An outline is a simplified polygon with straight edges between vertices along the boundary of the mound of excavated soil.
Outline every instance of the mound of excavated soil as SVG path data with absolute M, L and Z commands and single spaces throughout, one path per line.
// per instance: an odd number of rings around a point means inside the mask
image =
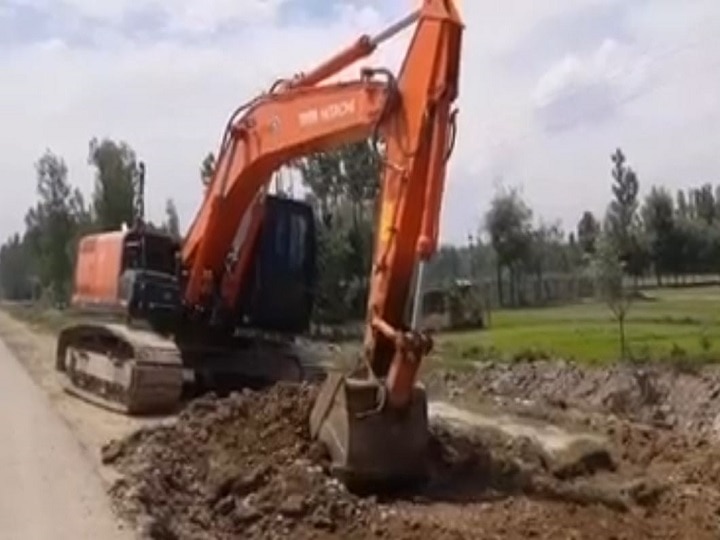
M 712 365 L 705 366 L 675 363 L 619 364 L 608 367 L 594 368 L 556 360 L 541 360 L 530 362 L 504 363 L 487 362 L 480 363 L 468 379 L 467 375 L 446 374 L 441 386 L 459 384 L 465 392 L 527 399 L 559 406 L 607 412 L 635 421 L 712 438 L 720 437 L 720 366 Z M 436 384 L 438 375 L 433 374 Z
M 123 474 L 111 491 L 118 510 L 141 528 L 146 537 L 158 539 L 291 538 L 387 538 L 412 539 L 498 538 L 517 540 L 524 538 L 653 539 L 720 538 L 720 451 L 697 430 L 693 437 L 676 429 L 637 424 L 602 412 L 610 409 L 601 398 L 622 382 L 613 370 L 585 376 L 597 381 L 594 391 L 586 394 L 567 382 L 569 376 L 553 370 L 528 376 L 526 366 L 512 365 L 489 377 L 488 369 L 464 380 L 449 378 L 447 385 L 457 387 L 466 403 L 503 389 L 491 385 L 516 379 L 514 395 L 540 400 L 528 408 L 531 418 L 574 430 L 578 425 L 607 441 L 611 452 L 588 451 L 557 467 L 537 441 L 489 426 L 468 431 L 434 417 L 428 459 L 432 475 L 428 486 L 404 498 L 362 498 L 352 494 L 328 474 L 324 449 L 309 440 L 307 421 L 317 388 L 306 386 L 280 385 L 263 392 L 245 392 L 221 399 L 209 396 L 191 402 L 174 423 L 141 430 L 124 440 L 106 445 L 102 459 Z M 557 399 L 562 387 L 572 399 L 586 395 L 592 412 L 580 411 Z M 646 399 L 639 397 L 637 411 L 651 410 Z M 677 403 L 670 389 L 665 402 Z
M 121 513 L 138 524 L 146 537 L 161 539 L 271 538 L 281 536 L 297 539 L 314 538 L 361 538 L 392 533 L 394 537 L 405 528 L 421 535 L 435 534 L 434 527 L 413 528 L 405 521 L 384 512 L 379 505 L 348 493 L 340 483 L 325 473 L 325 454 L 322 448 L 309 442 L 307 423 L 315 392 L 311 387 L 277 386 L 264 393 L 242 392 L 221 400 L 210 396 L 193 401 L 172 425 L 142 430 L 122 442 L 113 442 L 105 447 L 103 458 L 106 463 L 113 463 L 124 476 L 112 489 L 112 495 Z

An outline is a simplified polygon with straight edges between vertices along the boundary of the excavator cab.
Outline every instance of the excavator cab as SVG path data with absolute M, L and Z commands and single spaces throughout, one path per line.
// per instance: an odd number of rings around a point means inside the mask
M 180 315 L 181 303 L 181 295 L 178 274 L 178 260 L 179 242 L 168 234 L 137 228 L 126 232 L 123 239 L 121 259 L 121 271 L 118 289 L 118 296 L 121 303 L 127 306 L 127 314 L 132 318 L 147 320 L 158 328 L 175 323 Z
M 70 307 L 78 311 L 148 320 L 171 317 L 177 313 L 181 302 L 180 289 L 177 277 L 177 255 L 179 247 L 178 241 L 161 232 L 138 227 L 89 235 L 80 240 L 74 273 L 74 292 Z
M 253 257 L 251 276 L 246 282 L 247 286 L 240 296 L 238 304 L 238 316 L 243 325 L 276 332 L 296 334 L 306 331 L 309 326 L 313 307 L 316 276 L 316 233 L 314 215 L 312 207 L 301 201 L 278 196 L 269 196 L 265 198 L 263 222 Z
M 315 223 L 312 207 L 301 201 L 275 196 L 266 196 L 264 217 L 258 240 L 254 248 L 251 276 L 238 299 L 236 311 L 233 315 L 235 326 L 260 328 L 266 331 L 292 334 L 304 332 L 309 326 L 314 300 L 316 253 Z M 180 242 L 168 234 L 141 226 L 125 231 L 119 238 L 119 282 L 117 290 L 118 305 L 131 319 L 148 321 L 155 329 L 172 328 L 182 313 L 182 272 L 179 259 Z M 109 233 L 116 236 L 120 233 Z

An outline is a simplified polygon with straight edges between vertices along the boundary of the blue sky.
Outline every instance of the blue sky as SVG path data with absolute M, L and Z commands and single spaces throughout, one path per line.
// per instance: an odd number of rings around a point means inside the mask
M 539 219 L 556 220 L 571 229 L 585 208 L 602 214 L 609 195 L 609 154 L 620 144 L 639 174 L 643 189 L 656 182 L 675 190 L 702 181 L 720 181 L 720 3 L 715 0 L 536 0 L 460 1 L 467 28 L 463 55 L 458 145 L 449 171 L 442 237 L 460 242 L 476 229 L 498 182 L 520 187 Z M 241 102 L 266 88 L 274 79 L 307 69 L 366 32 L 373 34 L 418 4 L 408 0 L 41 0 L 0 0 L 0 143 L 5 152 L 0 164 L 0 234 L 4 236 L 21 227 L 23 214 L 34 198 L 34 162 L 47 147 L 66 158 L 72 181 L 89 194 L 93 175 L 86 162 L 88 141 L 95 135 L 127 140 L 148 164 L 148 203 L 151 214 L 160 217 L 167 196 L 176 199 L 183 224 L 188 224 L 201 199 L 197 168 L 205 152 L 215 149 L 229 113 Z M 391 42 L 368 63 L 397 67 L 407 42 L 407 34 Z

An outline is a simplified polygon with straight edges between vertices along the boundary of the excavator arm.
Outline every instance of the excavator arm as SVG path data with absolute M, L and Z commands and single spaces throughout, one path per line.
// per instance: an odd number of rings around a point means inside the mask
M 274 171 L 292 159 L 314 152 L 328 149 L 369 136 L 376 127 L 383 111 L 392 104 L 388 98 L 394 91 L 385 84 L 374 82 L 369 74 L 360 81 L 308 88 L 300 88 L 271 95 L 252 106 L 244 116 L 232 126 L 229 141 L 220 152 L 214 177 L 208 188 L 205 201 L 186 237 L 183 248 L 183 261 L 191 271 L 185 291 L 186 301 L 192 305 L 201 304 L 211 285 L 205 277 L 230 279 L 225 265 L 226 254 L 244 217 L 255 209 L 261 199 L 257 196 L 267 184 Z M 222 300 L 231 306 L 237 291 L 232 288 L 222 287 L 227 292 Z
M 418 449 L 424 442 L 424 436 L 406 436 L 401 415 L 416 406 L 415 417 L 425 422 L 424 393 L 417 397 L 416 378 L 422 358 L 432 347 L 429 338 L 406 325 L 405 315 L 418 265 L 429 258 L 436 249 L 446 166 L 454 136 L 453 102 L 457 99 L 462 22 L 453 0 L 424 0 L 420 9 L 375 38 L 364 38 L 312 71 L 276 85 L 274 90 L 243 107 L 229 122 L 218 158 L 218 164 L 202 205 L 183 243 L 182 260 L 188 274 L 184 293 L 186 306 L 203 310 L 217 301 L 230 310 L 249 271 L 251 249 L 262 221 L 263 193 L 273 174 L 280 166 L 307 154 L 326 150 L 375 135 L 386 141 L 368 304 L 365 346 L 367 379 L 357 386 L 344 376 L 328 380 L 313 412 L 312 431 L 327 443 L 339 468 L 388 477 L 388 468 L 373 463 L 388 444 L 400 446 L 411 440 Z M 364 69 L 359 80 L 321 85 L 326 79 L 373 51 L 379 43 L 415 21 L 417 25 L 398 76 L 384 70 Z M 372 413 L 393 415 L 393 442 L 378 442 L 380 422 L 365 422 L 366 428 L 353 426 Z M 374 429 L 375 435 L 359 437 L 355 434 Z

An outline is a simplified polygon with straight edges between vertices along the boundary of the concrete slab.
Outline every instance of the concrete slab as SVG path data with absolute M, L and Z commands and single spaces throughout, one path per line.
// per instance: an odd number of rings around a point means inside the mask
M 585 463 L 590 466 L 594 464 L 603 468 L 613 468 L 609 442 L 606 438 L 590 433 L 569 430 L 554 424 L 524 417 L 489 407 L 482 410 L 468 410 L 443 401 L 430 401 L 428 405 L 429 422 L 442 422 L 457 429 L 470 433 L 490 430 L 508 440 L 526 438 L 535 443 L 549 461 L 550 468 L 560 476 L 570 475 Z

